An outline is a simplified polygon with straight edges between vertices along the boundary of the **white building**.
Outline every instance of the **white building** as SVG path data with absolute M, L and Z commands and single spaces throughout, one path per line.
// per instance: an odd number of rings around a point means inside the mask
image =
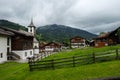
M 15 35 L 14 34 L 14 33 L 8 31 L 4 31 L 6 30 L 0 28 L 0 63 L 7 61 L 7 52 L 8 54 L 11 50 L 11 36 Z
M 0 27 L 0 29 L 4 31 L 3 33 L 6 34 L 7 32 L 7 35 L 3 36 L 5 35 L 1 34 L 0 42 L 3 46 L 4 47 L 0 47 L 0 50 L 5 52 L 4 53 L 4 58 L 0 59 L 0 62 L 3 62 L 4 59 L 4 61 L 11 60 L 26 60 L 28 56 L 29 57 L 32 57 L 33 55 L 33 38 L 34 38 L 33 34 L 31 34 L 25 31 L 20 30 L 16 30 L 3 27 Z M 12 34 L 12 36 L 8 36 L 11 34 Z M 1 54 L 2 58 L 3 56 L 3 55 Z M 7 49 L 7 54 L 6 52 Z M 7 44 L 7 48 L 6 46 Z M 3 53 L 3 52 L 1 52 L 2 53 Z
M 28 27 L 28 32 L 21 30 L 16 30 L 8 28 L 7 28 L 0 26 L 0 47 L 1 45 L 0 50 L 0 63 L 1 63 L 8 60 L 25 60 L 29 57 L 33 57 L 34 55 L 38 55 L 39 53 L 39 42 L 37 41 L 35 36 L 36 32 L 35 27 L 33 23 L 33 21 L 31 21 L 30 25 Z

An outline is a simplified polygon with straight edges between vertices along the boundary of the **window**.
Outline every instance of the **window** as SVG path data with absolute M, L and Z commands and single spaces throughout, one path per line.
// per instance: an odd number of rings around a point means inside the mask
M 36 49 L 37 47 L 38 46 L 33 47 Z
M 7 44 L 9 47 L 9 37 L 7 37 Z
M 3 58 L 3 53 L 1 53 L 0 56 L 0 58 Z
M 30 51 L 30 55 L 32 55 L 32 51 Z
M 32 32 L 32 28 L 30 28 L 30 32 Z
M 7 50 L 7 54 L 9 54 L 10 50 L 8 46 Z
M 25 58 L 27 56 L 27 52 L 25 52 Z

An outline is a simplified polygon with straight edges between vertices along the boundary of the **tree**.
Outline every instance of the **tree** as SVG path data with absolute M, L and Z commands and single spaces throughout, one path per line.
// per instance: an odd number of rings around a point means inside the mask
M 41 38 L 41 34 L 36 34 L 36 37 L 39 42 L 40 42 Z
M 100 35 L 105 34 L 105 32 L 100 32 L 99 36 Z

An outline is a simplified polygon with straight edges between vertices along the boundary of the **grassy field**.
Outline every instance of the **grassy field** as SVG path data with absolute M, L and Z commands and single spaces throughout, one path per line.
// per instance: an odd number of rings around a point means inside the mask
M 120 61 L 118 60 L 114 61 L 111 61 L 99 63 L 87 65 L 79 66 L 72 68 L 74 67 L 69 68 L 65 68 L 52 70 L 33 71 L 31 72 L 29 71 L 29 67 L 27 63 L 23 63 L 9 62 L 1 64 L 0 65 L 0 80 L 84 80 L 96 78 L 108 77 L 115 76 L 120 76 Z M 61 52 L 57 54 L 55 54 L 45 59 L 61 58 L 66 57 L 73 56 L 77 55 L 90 54 L 94 52 L 102 52 L 110 50 L 115 50 L 113 49 L 119 48 L 120 50 L 120 45 L 116 46 L 107 47 L 99 48 L 91 48 L 79 49 L 75 49 L 71 51 L 65 52 Z
M 78 56 L 88 54 L 92 54 L 94 51 L 94 53 L 103 52 L 111 50 L 120 49 L 120 45 L 116 45 L 118 46 L 109 46 L 100 48 L 86 47 L 88 48 L 79 49 L 75 49 L 65 52 L 67 51 L 63 51 L 48 57 L 43 60 L 50 59 L 63 58 L 74 56 Z
M 22 64 L 13 62 L 5 63 L 0 65 L 0 80 L 85 80 L 95 78 L 107 77 L 116 76 L 120 76 L 120 61 L 111 61 L 109 62 L 99 63 L 88 65 L 81 66 L 73 68 L 66 68 L 53 70 L 37 71 L 30 72 L 28 68 L 28 65 L 26 64 Z

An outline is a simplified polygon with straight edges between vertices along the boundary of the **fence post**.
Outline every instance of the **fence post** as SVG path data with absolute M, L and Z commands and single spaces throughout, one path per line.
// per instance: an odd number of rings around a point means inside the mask
M 46 56 L 46 51 L 44 54 L 44 59 Z
M 116 49 L 116 59 L 120 58 L 119 57 L 118 53 L 118 49 Z
M 42 54 L 41 52 L 40 57 L 42 60 Z
M 75 67 L 75 57 L 73 55 L 73 67 Z
M 32 71 L 32 58 L 28 58 L 28 62 L 30 71 Z
M 95 63 L 96 62 L 95 53 L 93 51 L 93 63 Z
M 53 70 L 55 69 L 54 62 L 53 58 L 51 61 L 51 66 Z

